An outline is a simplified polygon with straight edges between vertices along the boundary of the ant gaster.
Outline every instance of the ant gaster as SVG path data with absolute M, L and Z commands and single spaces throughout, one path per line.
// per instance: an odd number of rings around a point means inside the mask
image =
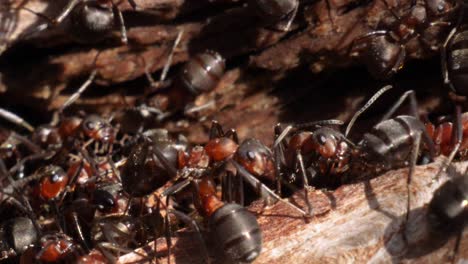
M 33 223 L 30 218 L 24 217 L 17 217 L 4 221 L 0 226 L 0 250 L 1 254 L 0 259 L 8 258 L 16 255 L 20 255 L 24 252 L 31 246 L 37 243 L 38 237 L 37 231 Z

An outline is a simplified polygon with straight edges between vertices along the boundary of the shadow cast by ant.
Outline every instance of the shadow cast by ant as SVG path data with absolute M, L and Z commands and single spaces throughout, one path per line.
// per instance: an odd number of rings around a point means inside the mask
M 379 202 L 376 198 L 376 196 L 370 183 L 370 180 L 366 180 L 363 182 L 364 186 L 364 193 L 370 209 L 379 212 L 383 214 L 387 217 L 393 220 L 393 221 L 397 219 L 397 216 L 383 209 L 382 208 Z

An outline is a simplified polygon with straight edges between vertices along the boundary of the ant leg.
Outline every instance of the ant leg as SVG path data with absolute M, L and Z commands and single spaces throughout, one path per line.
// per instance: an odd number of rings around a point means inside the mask
M 245 203 L 244 198 L 244 184 L 243 177 L 239 176 L 241 175 L 236 175 L 236 177 L 238 180 L 238 188 L 237 188 L 239 192 L 238 193 L 238 198 L 237 200 L 239 205 L 244 206 Z
M 274 25 L 273 28 L 280 31 L 287 32 L 289 31 L 292 25 L 294 18 L 295 18 L 298 11 L 299 3 L 299 1 L 297 1 L 297 3 L 293 11 L 289 14 L 281 21 Z
M 282 143 L 285 138 L 291 131 L 294 127 L 292 125 L 288 125 L 285 129 L 281 131 L 281 125 L 279 122 L 275 127 L 275 135 L 274 139 L 275 139 L 273 146 L 273 148 L 275 148 L 281 143 Z
M 182 212 L 175 210 L 168 209 L 168 213 L 171 213 L 176 216 L 176 217 L 194 230 L 196 231 L 198 240 L 202 243 L 203 252 L 206 263 L 210 263 L 210 259 L 206 245 L 206 244 L 202 236 L 201 230 L 195 220 L 194 220 L 189 216 Z
M 230 162 L 235 166 L 237 170 L 237 174 L 244 178 L 248 184 L 252 186 L 254 188 L 258 188 L 260 196 L 265 199 L 272 197 L 276 200 L 284 203 L 295 210 L 299 212 L 303 215 L 308 215 L 303 210 L 289 202 L 285 200 L 284 200 L 275 193 L 247 171 L 239 164 L 236 161 L 232 160 Z
M 184 32 L 183 30 L 180 30 L 174 42 L 165 64 L 163 68 L 160 76 L 159 81 L 155 81 L 151 75 L 149 71 L 149 65 L 147 65 L 143 57 L 143 59 L 144 65 L 145 63 L 145 74 L 152 88 L 144 93 L 147 95 L 157 90 L 161 89 L 166 88 L 171 85 L 171 81 L 167 81 L 165 80 L 170 67 L 172 65 L 173 57 L 174 54 L 176 49 L 180 42 Z
M 454 248 L 452 253 L 450 257 L 451 259 L 451 263 L 454 264 L 456 263 L 456 261 L 459 249 L 460 249 L 461 239 L 463 235 L 464 228 L 462 227 L 461 226 L 460 230 L 457 235 L 455 242 Z
M 222 137 L 225 135 L 221 126 L 218 121 L 214 120 L 212 120 L 212 123 L 209 134 L 209 138 L 210 140 L 215 138 Z
M 63 11 L 54 19 L 53 18 L 53 23 L 56 24 L 58 24 L 62 22 L 71 12 L 79 3 L 83 1 L 84 0 L 69 0 Z
M 88 244 L 84 235 L 83 229 L 82 229 L 80 224 L 79 223 L 79 218 L 77 214 L 77 212 L 72 212 L 72 218 L 73 223 L 72 223 L 74 226 L 79 240 L 86 251 L 86 253 L 88 253 L 90 252 L 90 248 Z
M 0 109 L 0 116 L 8 121 L 13 123 L 26 129 L 31 132 L 32 132 L 36 129 L 34 127 L 22 118 L 15 114 L 5 109 L 1 108 Z
M 398 71 L 403 65 L 404 61 L 406 57 L 406 50 L 404 45 L 400 45 L 400 51 L 397 58 L 396 62 L 395 62 L 393 67 L 391 68 L 390 72 L 394 74 L 398 72 Z
M 452 83 L 449 77 L 447 62 L 447 48 L 453 37 L 457 31 L 457 27 L 456 27 L 451 30 L 446 39 L 441 47 L 441 59 L 442 75 L 444 84 L 449 86 L 450 87 L 452 91 L 456 92 L 455 88 Z
M 284 148 L 284 144 L 281 139 L 281 141 L 274 147 L 273 147 L 275 166 L 276 189 L 276 190 L 279 196 L 281 196 L 281 177 L 282 165 L 286 163 L 285 159 Z M 279 137 L 282 133 L 280 123 L 275 126 L 274 132 L 275 130 L 274 142 L 278 142 L 276 141 L 279 140 Z
M 91 73 L 87 79 L 73 95 L 68 98 L 66 102 L 59 108 L 58 112 L 61 113 L 63 112 L 65 108 L 66 108 L 75 102 L 87 88 L 91 85 L 95 78 L 97 74 L 97 70 L 95 68 Z
M 409 241 L 408 240 L 406 236 L 406 228 L 409 221 L 409 216 L 411 208 L 411 192 L 410 188 L 412 179 L 416 165 L 419 152 L 420 148 L 421 138 L 421 132 L 419 132 L 413 136 L 413 144 L 410 157 L 410 161 L 409 168 L 406 185 L 407 197 L 407 205 L 405 219 L 403 224 L 404 228 L 403 235 L 405 241 Z
M 433 183 L 439 179 L 441 173 L 446 171 L 448 167 L 451 163 L 455 156 L 457 154 L 462 142 L 463 138 L 463 130 L 461 116 L 461 107 L 460 105 L 456 105 L 455 109 L 456 123 L 454 124 L 455 128 L 453 131 L 454 142 L 453 143 L 453 148 L 451 152 L 447 158 L 442 164 L 438 172 L 432 179 Z
M 124 45 L 128 43 L 127 33 L 123 16 L 122 12 L 120 10 L 117 5 L 115 5 L 114 1 L 110 0 L 114 14 L 117 14 L 117 17 L 120 25 L 121 39 L 122 44 L 124 44 Z
M 95 56 L 93 60 L 92 66 L 93 70 L 85 82 L 81 85 L 77 91 L 70 96 L 67 100 L 57 111 L 59 114 L 63 113 L 64 109 L 66 108 L 75 102 L 81 95 L 92 83 L 96 77 L 97 73 L 97 71 L 96 67 L 98 58 L 100 55 L 101 51 L 98 51 Z
M 232 195 L 233 197 L 232 190 L 232 173 L 228 171 L 226 171 L 223 175 L 221 180 L 222 184 L 222 200 L 231 203 L 233 202 Z
M 133 10 L 137 10 L 139 9 L 135 1 L 133 0 L 127 0 L 128 4 L 129 3 Z
M 296 154 L 296 162 L 298 163 L 301 175 L 303 179 L 304 190 L 305 200 L 306 204 L 308 208 L 308 213 L 307 211 L 308 216 L 312 216 L 312 212 L 313 210 L 309 197 L 309 190 L 311 187 L 308 182 L 308 181 L 302 156 L 299 149 Z
M 383 117 L 381 120 L 382 121 L 389 119 L 404 102 L 407 98 L 409 99 L 410 107 L 410 114 L 417 118 L 418 118 L 417 105 L 417 101 L 416 99 L 414 90 L 410 90 L 406 92 L 405 92 L 398 100 Z

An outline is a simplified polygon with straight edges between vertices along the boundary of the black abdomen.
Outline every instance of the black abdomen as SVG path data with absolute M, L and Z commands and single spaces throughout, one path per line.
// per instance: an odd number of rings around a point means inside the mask
M 261 231 L 255 216 L 240 205 L 234 203 L 230 203 L 220 208 L 211 216 L 210 223 L 212 232 L 215 237 L 214 240 L 220 244 L 225 254 L 233 260 L 243 262 L 251 262 L 260 254 L 262 243 Z

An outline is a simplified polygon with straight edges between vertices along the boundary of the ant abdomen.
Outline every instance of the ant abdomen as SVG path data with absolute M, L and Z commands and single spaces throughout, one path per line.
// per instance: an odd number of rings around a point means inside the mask
M 436 190 L 432 199 L 429 204 L 428 213 L 431 223 L 436 226 L 436 230 L 448 228 L 454 224 L 462 224 L 461 222 L 466 220 L 468 209 L 466 201 L 468 200 L 468 177 L 465 175 L 456 175 L 455 177 L 449 180 Z
M 98 4 L 94 2 L 82 2 L 76 6 L 74 10 L 70 14 L 70 18 L 68 31 L 71 37 L 78 42 L 89 43 L 97 42 L 103 39 L 111 32 L 115 25 L 115 18 L 112 9 Z
M 416 118 L 412 116 L 398 116 L 398 117 L 380 122 L 374 127 L 370 133 L 366 133 L 359 145 L 361 149 L 362 156 L 367 163 L 376 165 L 385 170 L 404 166 L 409 157 L 412 148 L 413 136 L 417 133 L 422 133 L 425 129 L 424 125 Z
M 261 232 L 256 217 L 245 208 L 235 203 L 229 203 L 221 207 L 212 214 L 210 218 L 210 224 L 212 233 L 216 240 L 221 246 L 226 255 L 236 261 L 243 262 L 252 262 L 260 253 L 262 246 L 262 239 Z
M 208 51 L 196 55 L 192 58 L 183 66 L 182 71 L 180 75 L 180 81 L 183 83 L 181 84 L 192 93 L 196 95 L 202 93 L 208 92 L 214 89 L 217 85 L 224 74 L 225 68 L 225 62 L 223 58 L 219 53 L 212 51 Z
M 451 41 L 449 48 L 448 46 L 447 63 L 448 71 L 450 76 L 450 80 L 455 88 L 457 93 L 466 96 L 468 95 L 468 76 L 467 72 L 468 70 L 468 66 L 466 62 L 468 59 L 468 55 L 466 52 L 468 48 L 468 31 L 466 29 L 456 33 Z
M 385 79 L 389 77 L 395 73 L 403 64 L 403 60 L 399 60 L 399 55 L 403 52 L 401 46 L 396 43 L 389 41 L 387 36 L 384 35 L 380 36 L 376 36 L 371 39 L 367 45 L 367 48 L 364 56 L 364 60 L 368 70 L 375 78 L 381 79 Z
M 30 246 L 36 243 L 38 239 L 38 235 L 33 223 L 30 218 L 22 217 L 17 217 L 9 220 L 3 223 L 0 228 L 0 247 L 1 252 L 6 252 L 12 250 L 18 255 L 23 253 Z

